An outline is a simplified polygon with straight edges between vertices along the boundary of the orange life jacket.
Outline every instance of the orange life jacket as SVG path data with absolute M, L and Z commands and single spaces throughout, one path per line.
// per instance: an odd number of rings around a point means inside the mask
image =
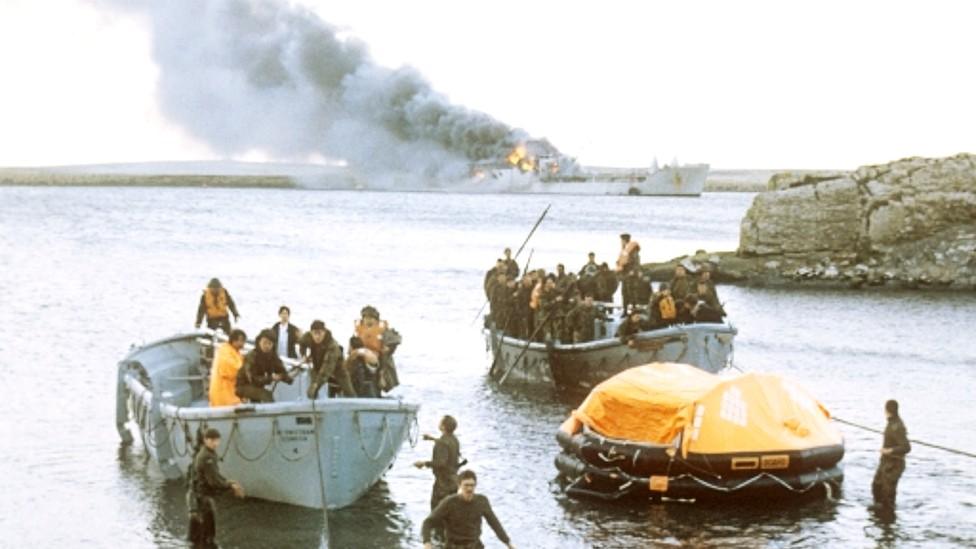
M 617 266 L 616 270 L 620 272 L 630 263 L 632 255 L 640 250 L 640 245 L 634 240 L 630 240 L 621 251 L 617 261 Z
M 204 290 L 204 296 L 206 308 L 206 313 L 208 318 L 219 318 L 228 316 L 228 306 L 227 293 L 224 288 L 219 288 L 216 296 L 208 289 Z
M 531 294 L 530 299 L 529 305 L 532 310 L 538 310 L 540 306 L 543 284 L 543 282 L 538 282 L 534 287 Z
M 659 301 L 659 309 L 662 320 L 674 320 L 676 317 L 676 306 L 673 297 L 669 296 L 664 296 Z
M 355 322 L 355 333 L 363 342 L 364 346 L 374 352 L 380 354 L 383 352 L 383 336 L 387 326 L 387 321 L 380 321 L 371 327 L 367 327 L 359 318 Z

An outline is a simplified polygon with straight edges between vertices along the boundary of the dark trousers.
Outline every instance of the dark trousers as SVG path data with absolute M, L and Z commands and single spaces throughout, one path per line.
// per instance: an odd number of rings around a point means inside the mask
M 215 318 L 207 317 L 206 321 L 208 328 L 214 330 L 219 329 L 223 330 L 225 334 L 230 334 L 231 330 L 231 326 L 230 322 L 229 317 L 225 316 L 223 317 L 213 317 Z
M 245 385 L 238 385 L 235 389 L 236 395 L 242 399 L 246 398 L 253 403 L 265 403 L 274 402 L 272 393 L 268 390 L 261 386 Z
M 213 499 L 209 497 L 196 498 L 196 508 L 191 511 L 190 515 L 188 539 L 193 543 L 193 547 L 206 547 L 215 546 L 215 533 L 216 529 L 215 516 L 215 507 Z
M 354 368 L 352 379 L 352 383 L 358 397 L 363 398 L 376 398 L 380 397 L 379 382 L 378 384 L 377 372 L 370 371 L 369 367 L 360 362 Z
M 435 481 L 435 484 L 433 485 L 430 503 L 432 512 L 440 502 L 445 498 L 458 492 L 458 488 L 456 483 L 453 484 L 453 489 L 450 483 L 445 483 L 443 484 Z
M 895 505 L 897 485 L 900 478 L 905 468 L 905 460 L 901 458 L 886 457 L 882 457 L 872 483 L 872 491 L 874 500 L 877 504 L 893 508 Z

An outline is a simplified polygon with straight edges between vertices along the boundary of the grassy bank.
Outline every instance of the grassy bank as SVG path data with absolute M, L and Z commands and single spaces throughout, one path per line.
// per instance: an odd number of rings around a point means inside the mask
M 0 170 L 0 186 L 40 186 L 63 187 L 71 186 L 94 187 L 206 187 L 229 188 L 297 188 L 291 177 L 278 175 L 213 175 L 121 174 L 58 172 L 33 169 L 5 168 Z

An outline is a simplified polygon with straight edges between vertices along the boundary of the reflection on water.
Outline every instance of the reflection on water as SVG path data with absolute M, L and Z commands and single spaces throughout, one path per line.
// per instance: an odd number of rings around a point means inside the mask
M 0 361 L 6 375 L 0 389 L 3 489 L 0 494 L 0 546 L 182 547 L 187 527 L 183 482 L 166 482 L 138 443 L 120 448 L 114 425 L 115 365 L 130 345 L 190 328 L 203 284 L 218 275 L 232 293 L 242 313 L 242 325 L 251 335 L 275 322 L 278 305 L 290 304 L 297 325 L 322 317 L 341 341 L 349 336 L 361 306 L 373 303 L 405 339 L 398 353 L 403 398 L 421 403 L 421 432 L 434 433 L 441 414 L 456 415 L 462 452 L 479 475 L 479 485 L 518 547 L 773 546 L 976 546 L 976 482 L 972 460 L 915 445 L 900 485 L 898 513 L 892 520 L 869 512 L 871 478 L 878 459 L 879 436 L 846 427 L 845 483 L 836 501 L 762 502 L 731 506 L 643 503 L 620 505 L 566 499 L 554 486 L 555 431 L 579 398 L 491 383 L 485 376 L 490 361 L 475 313 L 483 302 L 482 275 L 505 246 L 517 247 L 547 203 L 554 206 L 529 246 L 534 266 L 578 268 L 592 249 L 601 262 L 615 259 L 620 231 L 636 235 L 646 261 L 664 259 L 698 248 L 733 249 L 751 195 L 707 195 L 699 199 L 635 199 L 624 197 L 519 197 L 205 189 L 55 189 L 1 188 L 0 197 L 0 317 Z M 881 428 L 883 401 L 898 397 L 910 436 L 976 451 L 971 394 L 976 375 L 976 350 L 969 343 L 976 312 L 974 295 L 718 288 L 739 330 L 734 357 L 742 368 L 780 373 L 801 382 L 839 417 Z M 430 472 L 410 465 L 431 455 L 430 442 L 406 447 L 384 480 L 351 508 L 327 513 L 255 500 L 221 499 L 218 514 L 221 547 L 320 547 L 331 537 L 333 547 L 418 547 L 420 525 L 429 510 Z M 486 546 L 498 546 L 489 529 L 485 529 Z

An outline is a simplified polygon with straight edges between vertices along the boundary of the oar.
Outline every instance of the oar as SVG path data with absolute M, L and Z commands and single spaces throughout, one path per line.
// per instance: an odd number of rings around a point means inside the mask
M 551 207 L 551 203 L 550 202 L 537 220 L 513 258 L 513 259 L 517 259 L 519 255 L 527 243 L 543 220 Z M 487 299 L 480 308 L 478 312 L 471 322 L 472 325 L 480 318 L 484 309 L 488 303 Z
M 515 360 L 506 370 L 499 380 L 499 385 L 503 384 L 511 372 L 527 351 L 538 333 L 549 321 L 552 316 L 551 312 L 534 331 Z

